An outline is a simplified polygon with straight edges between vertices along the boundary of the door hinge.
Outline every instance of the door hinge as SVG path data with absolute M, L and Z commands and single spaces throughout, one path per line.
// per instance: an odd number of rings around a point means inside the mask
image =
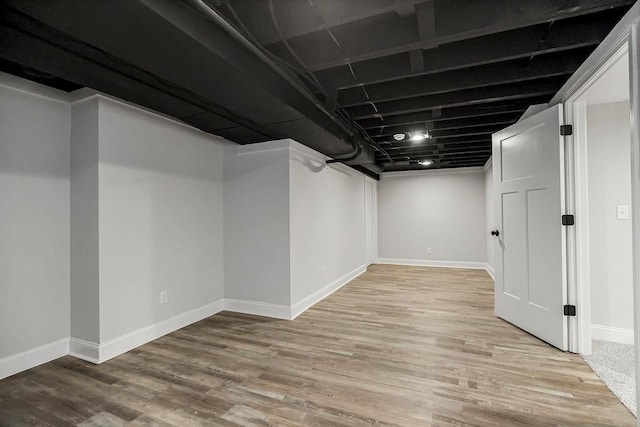
M 560 128 L 560 135 L 563 136 L 568 136 L 573 134 L 573 129 L 572 125 L 561 125 Z
M 562 225 L 567 226 L 572 226 L 575 224 L 575 220 L 574 215 L 562 215 Z
M 564 305 L 564 315 L 567 316 L 576 316 L 576 306 L 574 305 Z

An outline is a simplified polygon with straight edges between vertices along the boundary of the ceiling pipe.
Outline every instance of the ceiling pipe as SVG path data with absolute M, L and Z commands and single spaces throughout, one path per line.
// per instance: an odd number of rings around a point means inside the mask
M 325 107 L 317 98 L 298 82 L 290 76 L 275 63 L 261 50 L 237 30 L 220 15 L 202 0 L 190 0 L 190 3 L 198 10 L 205 14 L 207 18 L 219 26 L 245 48 L 255 55 L 285 80 L 324 114 L 340 127 L 349 137 L 355 139 L 355 135 L 345 124 L 345 123 L 325 108 Z M 355 151 L 346 155 L 349 159 L 358 157 L 362 150 L 359 144 L 354 141 L 351 145 Z M 336 160 L 340 162 L 346 160 Z
M 362 153 L 362 144 L 358 143 L 357 144 L 356 152 L 352 155 L 348 157 L 344 158 L 336 158 L 329 160 L 326 161 L 326 164 L 339 163 L 346 163 L 358 159 Z

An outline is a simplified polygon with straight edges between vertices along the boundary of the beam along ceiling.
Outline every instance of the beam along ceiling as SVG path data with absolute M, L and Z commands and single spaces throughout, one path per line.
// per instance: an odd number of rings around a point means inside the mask
M 6 0 L 0 15 L 0 69 L 68 91 L 87 86 L 174 116 L 201 129 L 243 144 L 290 136 L 332 157 L 354 157 L 350 164 L 367 172 L 482 166 L 490 156 L 491 134 L 517 121 L 529 105 L 547 103 L 633 4 L 633 0 L 251 0 L 71 0 L 55 2 L 40 0 Z M 228 31 L 233 30 L 256 49 L 251 51 Z

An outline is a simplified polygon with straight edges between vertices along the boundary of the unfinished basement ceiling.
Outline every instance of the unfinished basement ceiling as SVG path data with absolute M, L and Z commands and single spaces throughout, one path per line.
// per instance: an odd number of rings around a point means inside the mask
M 482 166 L 491 154 L 491 134 L 515 122 L 529 106 L 548 102 L 633 4 L 634 0 L 429 0 L 113 0 L 71 0 L 54 2 L 41 0 L 9 0 L 3 3 L 0 19 L 0 69 L 68 91 L 87 86 L 173 116 L 203 130 L 245 145 L 289 136 L 329 156 L 342 159 L 353 158 L 347 163 L 371 175 L 384 171 Z M 416 134 L 430 137 L 418 142 L 410 139 Z M 428 167 L 418 163 L 425 160 L 433 162 Z

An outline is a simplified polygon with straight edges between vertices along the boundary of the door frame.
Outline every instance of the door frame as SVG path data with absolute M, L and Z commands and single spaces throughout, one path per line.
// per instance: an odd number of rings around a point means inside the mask
M 576 353 L 591 354 L 592 335 L 591 330 L 591 287 L 589 209 L 588 173 L 587 162 L 587 107 L 584 97 L 591 87 L 605 75 L 617 61 L 629 55 L 629 40 L 620 39 L 621 44 L 584 84 L 565 102 L 565 121 L 573 124 L 573 133 L 565 142 L 567 197 L 566 203 L 567 211 L 576 214 L 575 227 L 566 229 L 567 239 L 571 241 L 567 248 L 567 268 L 570 299 L 580 309 L 580 315 L 569 319 L 570 339 L 569 350 Z
M 630 88 L 631 160 L 632 193 L 631 198 L 632 210 L 631 214 L 633 233 L 633 269 L 634 313 L 636 384 L 640 384 L 640 331 L 640 2 L 636 2 L 610 33 L 553 98 L 549 104 L 565 103 L 565 122 L 572 125 L 576 104 L 570 102 L 571 98 L 579 92 L 626 43 L 628 47 Z M 577 280 L 578 265 L 576 258 L 576 231 L 574 227 L 567 227 L 567 236 L 569 252 L 567 256 L 568 266 L 568 287 L 569 304 L 579 304 L 578 295 L 580 284 Z M 567 214 L 576 213 L 574 178 L 576 174 L 573 151 L 575 135 L 566 139 L 568 150 L 566 184 L 567 182 Z M 578 321 L 580 314 L 575 318 L 570 318 L 570 351 L 580 352 L 580 343 L 578 331 L 579 326 Z M 640 403 L 640 387 L 636 387 L 636 400 Z M 640 416 L 636 424 L 640 427 Z M 582 310 L 578 305 L 578 314 Z

